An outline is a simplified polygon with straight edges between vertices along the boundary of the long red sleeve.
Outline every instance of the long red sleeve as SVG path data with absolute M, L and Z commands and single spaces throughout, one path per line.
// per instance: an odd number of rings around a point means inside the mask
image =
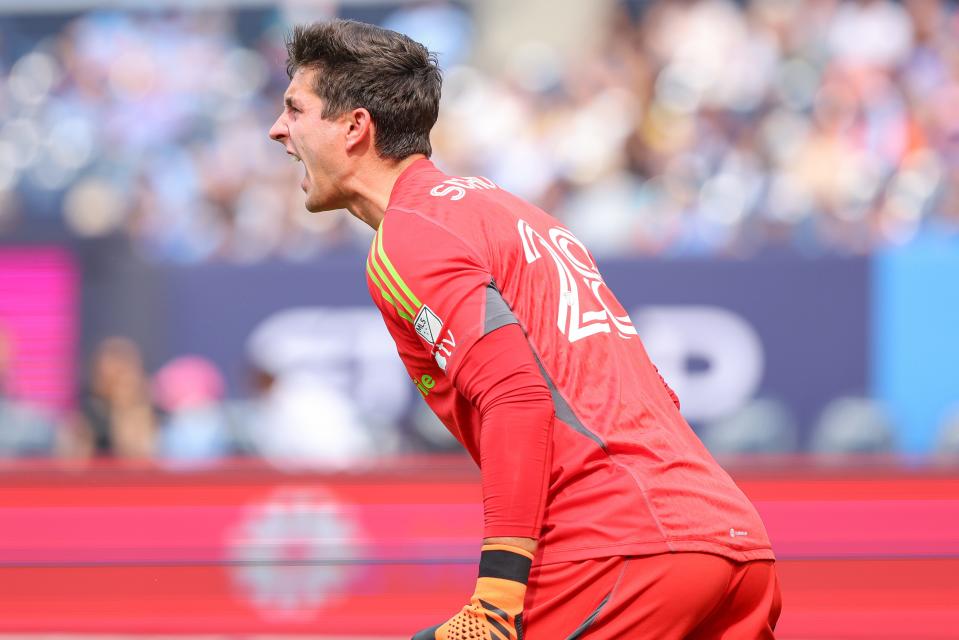
M 455 382 L 457 389 L 473 403 L 481 412 L 480 461 L 484 501 L 484 538 L 508 536 L 538 538 L 542 523 L 550 472 L 552 431 L 554 412 L 552 397 L 522 329 L 517 324 L 509 324 L 495 330 L 481 338 L 466 354 Z

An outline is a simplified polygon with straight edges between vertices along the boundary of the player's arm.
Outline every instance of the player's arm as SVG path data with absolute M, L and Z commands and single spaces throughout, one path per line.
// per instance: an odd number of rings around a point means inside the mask
M 548 485 L 554 409 L 551 396 L 524 334 L 518 324 L 509 324 L 492 331 L 475 344 L 461 363 L 454 384 L 481 412 L 480 452 L 484 507 L 484 539 L 476 588 L 469 604 L 448 622 L 416 634 L 414 640 L 457 640 L 471 638 L 470 631 L 481 632 L 480 637 L 522 640 L 522 610 L 530 569 L 542 523 Z
M 483 544 L 477 586 L 471 601 L 452 620 L 415 635 L 416 640 L 467 640 L 473 630 L 486 638 L 521 639 L 523 599 L 545 506 L 553 412 L 552 399 L 528 342 L 504 300 L 491 288 L 492 268 L 480 242 L 468 242 L 464 236 L 412 210 L 395 209 L 381 222 L 371 252 L 367 271 L 386 304 L 394 306 L 399 320 L 409 323 L 409 329 L 453 384 L 478 410 L 481 418 L 478 446 L 484 496 L 484 539 L 499 544 Z
M 508 538 L 538 539 L 545 507 L 550 461 L 550 446 L 554 412 L 552 397 L 522 329 L 515 322 L 494 330 L 479 340 L 466 356 L 454 381 L 456 388 L 477 407 L 481 414 L 480 459 L 484 501 L 484 538 L 501 542 Z

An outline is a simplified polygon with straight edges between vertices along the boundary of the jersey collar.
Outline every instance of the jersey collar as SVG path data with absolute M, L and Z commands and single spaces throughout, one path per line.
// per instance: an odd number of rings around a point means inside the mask
M 422 158 L 415 161 L 406 168 L 398 177 L 392 189 L 387 208 L 388 209 L 393 206 L 398 194 L 402 192 L 405 187 L 419 175 L 428 171 L 438 171 L 432 161 L 428 158 Z

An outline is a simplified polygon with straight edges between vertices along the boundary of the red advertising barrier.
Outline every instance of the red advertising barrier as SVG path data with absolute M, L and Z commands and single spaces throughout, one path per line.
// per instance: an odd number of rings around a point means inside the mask
M 364 473 L 334 475 L 287 474 L 255 465 L 232 465 L 214 470 L 187 472 L 111 467 L 56 469 L 45 466 L 7 468 L 0 476 L 0 632 L 73 633 L 298 633 L 398 637 L 446 617 L 460 607 L 472 588 L 481 530 L 480 493 L 476 474 L 461 457 L 407 461 Z M 779 635 L 783 638 L 956 638 L 959 620 L 959 471 L 794 469 L 733 474 L 762 513 L 777 550 L 785 604 Z

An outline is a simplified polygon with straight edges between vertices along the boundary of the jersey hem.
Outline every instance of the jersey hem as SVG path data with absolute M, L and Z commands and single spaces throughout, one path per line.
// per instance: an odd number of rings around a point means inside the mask
M 484 529 L 483 538 L 508 537 L 519 537 L 524 538 L 537 539 L 539 528 L 535 527 L 532 528 L 528 525 L 519 526 L 499 525 Z
M 771 547 L 759 547 L 751 549 L 734 549 L 714 541 L 685 539 L 642 543 L 626 543 L 608 546 L 554 550 L 544 549 L 542 554 L 534 564 L 543 565 L 611 557 L 620 556 L 642 556 L 676 552 L 700 552 L 718 555 L 737 562 L 745 562 L 755 560 L 776 560 L 775 555 Z

